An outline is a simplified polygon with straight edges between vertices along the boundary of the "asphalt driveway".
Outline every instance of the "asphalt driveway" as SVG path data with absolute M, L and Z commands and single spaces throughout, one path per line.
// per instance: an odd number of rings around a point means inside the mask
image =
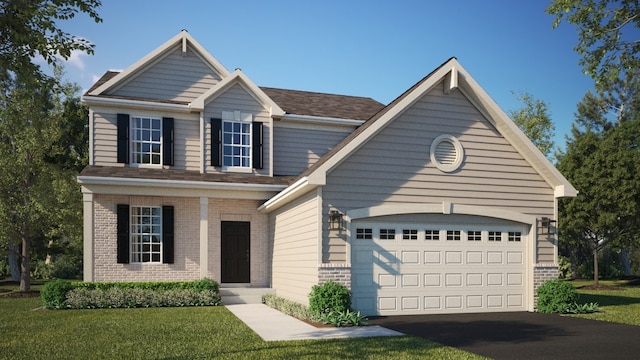
M 495 359 L 640 359 L 640 326 L 634 326 L 568 317 L 559 315 L 522 312 L 505 313 L 394 316 L 371 318 L 369 324 L 383 326 L 403 333 L 420 337 Z

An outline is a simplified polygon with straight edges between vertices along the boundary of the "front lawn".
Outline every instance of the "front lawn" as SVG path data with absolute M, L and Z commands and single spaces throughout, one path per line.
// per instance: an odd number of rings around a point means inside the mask
M 606 280 L 598 281 L 604 289 L 596 290 L 584 289 L 593 284 L 593 281 L 574 281 L 573 284 L 577 288 L 580 295 L 580 303 L 597 302 L 600 306 L 600 313 L 573 315 L 572 316 L 590 319 L 640 326 L 640 286 L 631 284 L 625 280 L 616 281 Z
M 40 298 L 13 299 L 0 297 L 0 358 L 5 359 L 175 359 L 219 358 L 226 359 L 326 358 L 412 359 L 417 358 L 452 359 L 482 359 L 478 356 L 411 336 L 298 341 L 265 342 L 224 307 L 153 308 L 80 310 L 33 310 L 41 306 Z

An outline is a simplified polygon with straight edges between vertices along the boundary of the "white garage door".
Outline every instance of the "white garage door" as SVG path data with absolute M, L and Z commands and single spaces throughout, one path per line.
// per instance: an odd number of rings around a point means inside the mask
M 450 225 L 420 225 L 411 224 L 354 222 L 352 229 L 352 280 L 353 308 L 367 315 L 384 315 L 510 311 L 526 311 L 526 281 L 525 270 L 526 242 L 524 226 Z

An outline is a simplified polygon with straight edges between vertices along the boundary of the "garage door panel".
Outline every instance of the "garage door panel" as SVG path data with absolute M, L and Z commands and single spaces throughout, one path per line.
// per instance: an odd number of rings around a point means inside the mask
M 526 287 L 525 281 L 526 236 L 519 241 L 508 241 L 508 235 L 512 230 L 520 231 L 525 229 L 516 226 L 499 232 L 491 229 L 493 241 L 489 241 L 489 230 L 467 224 L 470 230 L 434 231 L 440 226 L 427 224 L 423 226 L 398 224 L 373 224 L 372 229 L 373 239 L 352 242 L 352 283 L 354 308 L 368 315 L 421 314 L 452 313 L 493 311 L 526 311 Z M 379 239 L 380 228 L 386 229 L 385 236 L 391 238 Z M 445 240 L 451 232 L 456 240 Z M 496 240 L 496 233 L 502 233 L 501 240 Z M 355 222 L 356 227 L 368 225 Z

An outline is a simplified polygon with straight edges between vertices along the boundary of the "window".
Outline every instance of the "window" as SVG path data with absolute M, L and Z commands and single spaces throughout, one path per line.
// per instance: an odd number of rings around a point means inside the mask
M 436 241 L 439 240 L 439 235 L 440 231 L 438 230 L 425 230 L 425 240 L 432 240 Z
M 508 241 L 511 242 L 520 242 L 521 240 L 521 232 L 509 232 L 508 235 Z
M 157 263 L 161 262 L 162 246 L 162 220 L 160 207 L 131 207 L 131 231 L 130 235 L 131 239 L 131 263 Z
M 356 231 L 356 239 L 364 239 L 369 240 L 373 238 L 372 233 L 372 229 L 370 228 L 357 228 Z
M 461 231 L 459 230 L 447 230 L 447 240 L 450 241 L 460 241 L 461 239 Z
M 166 117 L 161 118 L 140 116 L 130 116 L 127 114 L 117 114 L 117 162 L 127 164 L 131 163 L 141 165 L 156 165 L 154 166 L 166 165 L 173 166 L 173 143 L 174 119 Z
M 155 118 L 131 117 L 132 137 L 132 162 L 138 164 L 147 164 L 160 165 L 162 152 L 161 151 L 162 144 L 161 139 L 162 132 L 161 119 Z
M 211 166 L 223 167 L 223 169 L 238 170 L 262 169 L 264 165 L 263 162 L 264 153 L 263 144 L 263 122 L 253 122 L 253 115 L 249 113 L 242 113 L 239 111 L 222 111 L 222 118 L 211 118 Z
M 415 229 L 403 229 L 403 240 L 417 240 L 418 238 L 418 234 L 417 236 L 418 231 Z
M 174 260 L 174 206 L 131 206 L 127 204 L 117 204 L 117 263 L 160 263 L 171 264 Z
M 380 239 L 383 240 L 395 240 L 395 229 L 380 229 Z
M 467 237 L 468 241 L 481 241 L 482 239 L 481 235 L 481 231 L 468 231 Z
M 492 241 L 499 242 L 501 241 L 502 234 L 501 232 L 493 231 L 489 231 L 488 234 L 488 241 Z

